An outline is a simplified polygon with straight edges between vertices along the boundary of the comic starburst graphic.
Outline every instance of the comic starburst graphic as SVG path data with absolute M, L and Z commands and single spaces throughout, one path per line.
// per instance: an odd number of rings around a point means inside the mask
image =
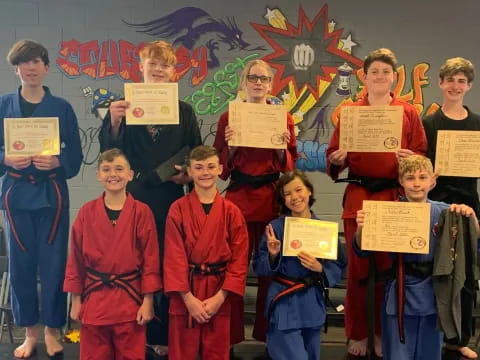
M 323 88 L 331 83 L 337 74 L 337 67 L 347 62 L 356 70 L 364 64 L 361 60 L 351 54 L 351 49 L 342 48 L 339 44 L 342 40 L 343 29 L 334 30 L 331 21 L 329 28 L 328 6 L 324 5 L 311 22 L 300 5 L 297 26 L 286 22 L 286 29 L 260 24 L 250 23 L 272 48 L 273 52 L 261 58 L 267 62 L 276 70 L 273 85 L 272 94 L 277 95 L 292 81 L 297 95 L 305 86 L 317 101 L 319 97 L 319 89 Z M 314 50 L 314 60 L 308 67 L 300 71 L 296 68 L 292 57 L 296 47 L 301 46 Z M 349 46 L 356 45 L 348 36 Z

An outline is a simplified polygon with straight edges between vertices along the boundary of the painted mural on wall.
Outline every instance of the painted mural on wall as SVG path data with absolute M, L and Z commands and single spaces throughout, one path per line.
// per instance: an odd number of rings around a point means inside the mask
M 296 167 L 306 171 L 325 171 L 326 164 L 325 153 L 331 130 L 338 121 L 339 107 L 362 98 L 366 91 L 363 81 L 363 61 L 354 54 L 359 43 L 354 33 L 345 31 L 329 12 L 326 3 L 312 16 L 306 14 L 301 5 L 296 14 L 287 14 L 278 8 L 266 7 L 264 13 L 257 16 L 249 24 L 241 23 L 234 17 L 226 18 L 214 18 L 206 10 L 196 7 L 184 7 L 158 18 L 147 19 L 140 23 L 123 22 L 128 29 L 145 34 L 145 42 L 159 38 L 164 39 L 174 44 L 178 61 L 176 80 L 188 85 L 191 90 L 184 100 L 191 103 L 199 119 L 204 142 L 211 143 L 215 134 L 218 115 L 227 109 L 228 103 L 236 98 L 240 72 L 248 61 L 259 57 L 269 63 L 275 72 L 272 92 L 272 96 L 285 104 L 295 120 L 298 149 L 300 156 Z M 94 81 L 115 77 L 128 81 L 141 82 L 138 53 L 144 43 L 135 44 L 125 40 L 92 40 L 84 42 L 73 39 L 60 43 L 55 65 L 70 79 L 82 77 L 92 80 L 91 84 L 83 89 L 84 96 L 92 101 L 91 111 L 98 119 L 103 119 L 110 103 L 120 96 L 107 89 L 96 88 Z M 398 70 L 398 80 L 393 91 L 400 99 L 412 103 L 420 114 L 433 112 L 439 106 L 435 104 L 426 107 L 423 100 L 423 88 L 429 85 L 428 73 L 429 63 L 421 62 L 409 70 L 401 65 Z M 83 130 L 84 151 L 87 151 L 86 164 L 94 163 L 97 154 L 90 153 L 92 142 L 98 132 L 98 128 Z M 259 35 L 253 44 L 243 38 L 244 29 L 249 26 Z M 298 19 L 296 24 L 291 23 L 289 18 Z

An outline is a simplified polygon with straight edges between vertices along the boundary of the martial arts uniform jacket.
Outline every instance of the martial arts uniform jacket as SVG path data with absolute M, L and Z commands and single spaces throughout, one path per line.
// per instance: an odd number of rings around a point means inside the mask
M 87 273 L 87 267 L 101 273 L 116 275 L 128 273 L 136 270 L 140 271 L 140 277 L 128 283 L 141 295 L 155 292 L 160 290 L 162 286 L 160 274 L 159 255 L 157 235 L 153 216 L 148 206 L 136 200 L 129 194 L 115 226 L 111 222 L 108 217 L 104 203 L 104 195 L 87 203 L 80 209 L 72 228 L 70 250 L 64 284 L 64 291 L 76 294 L 82 294 L 92 281 Z M 95 325 L 112 325 L 136 320 L 139 304 L 122 288 L 113 284 L 111 286 L 105 285 L 83 297 L 80 317 L 82 324 Z

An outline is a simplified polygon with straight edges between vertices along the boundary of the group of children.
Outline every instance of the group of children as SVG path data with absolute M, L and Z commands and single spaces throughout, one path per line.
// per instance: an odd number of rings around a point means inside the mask
M 104 194 L 82 206 L 71 229 L 69 262 L 66 258 L 69 232 L 67 179 L 77 175 L 82 157 L 77 121 L 69 102 L 53 96 L 42 81 L 49 69 L 48 53 L 42 45 L 28 39 L 16 43 L 7 57 L 23 84 L 16 93 L 0 97 L 0 117 L 59 117 L 61 149 L 60 156 L 5 157 L 4 146 L 1 151 L 3 180 L 1 197 L 7 228 L 12 289 L 12 306 L 16 325 L 26 326 L 26 339 L 13 353 L 17 358 L 28 358 L 35 352 L 38 336 L 34 324 L 44 322 L 47 355 L 56 356 L 63 350 L 55 335 L 65 322 L 66 292 L 72 293 L 71 319 L 81 321 L 81 359 L 144 359 L 146 345 L 159 354 L 168 353 L 169 359 L 228 359 L 231 346 L 244 340 L 243 303 L 247 270 L 253 252 L 253 268 L 260 277 L 254 338 L 267 342 L 268 354 L 274 359 L 318 359 L 320 355 L 320 333 L 325 321 L 325 290 L 340 281 L 349 258 L 345 321 L 352 356 L 365 356 L 367 344 L 366 290 L 361 280 L 368 276 L 372 256 L 378 273 L 399 265 L 395 255 L 360 251 L 362 229 L 366 215 L 362 208 L 362 200 L 394 200 L 431 203 L 431 235 L 429 254 L 400 256 L 407 263 L 432 263 L 438 234 L 433 229 L 444 209 L 470 217 L 478 232 L 476 179 L 435 177 L 431 161 L 435 159 L 435 138 L 439 129 L 480 130 L 480 118 L 463 105 L 463 97 L 473 82 L 473 65 L 463 58 L 449 59 L 439 72 L 444 103 L 439 111 L 424 120 L 425 131 L 414 107 L 397 99 L 390 91 L 396 77 L 396 58 L 388 48 L 370 52 L 363 65 L 367 93 L 353 106 L 400 105 L 404 108 L 401 150 L 395 153 L 348 153 L 339 148 L 339 126 L 335 129 L 327 151 L 328 173 L 334 180 L 348 167 L 343 214 L 347 256 L 340 250 L 336 260 L 317 259 L 304 251 L 294 258 L 281 255 L 285 217 L 317 218 L 310 208 L 314 202 L 314 188 L 304 173 L 293 168 L 297 157 L 293 120 L 288 113 L 284 135 L 286 150 L 261 149 L 228 146 L 235 131 L 228 125 L 228 112 L 220 116 L 214 146 L 201 145 L 200 134 L 192 106 L 180 101 L 180 124 L 163 126 L 127 126 L 124 116 L 130 104 L 123 100 L 112 103 L 100 133 L 101 151 L 96 173 Z M 420 276 L 407 273 L 405 280 L 405 312 L 397 314 L 396 278 L 375 287 L 376 307 L 375 353 L 390 360 L 440 358 L 443 335 L 437 328 L 437 315 L 431 270 Z M 176 59 L 172 47 L 161 40 L 147 44 L 140 52 L 140 69 L 146 83 L 170 82 L 174 77 Z M 240 89 L 246 93 L 246 102 L 267 104 L 273 75 L 268 64 L 258 59 L 247 63 L 240 77 Z M 465 357 L 475 358 L 477 354 L 466 346 L 471 335 L 471 309 L 462 313 L 462 335 L 445 340 Z M 165 179 L 158 169 L 186 148 L 190 149 L 185 172 L 177 165 L 178 173 Z M 462 293 L 462 301 L 473 304 L 473 284 L 469 278 Z M 218 178 L 231 180 L 222 198 L 216 185 Z M 38 267 L 42 286 L 41 313 L 38 305 L 36 283 Z M 183 196 L 182 185 L 193 181 L 191 192 Z M 405 338 L 396 325 L 401 315 Z

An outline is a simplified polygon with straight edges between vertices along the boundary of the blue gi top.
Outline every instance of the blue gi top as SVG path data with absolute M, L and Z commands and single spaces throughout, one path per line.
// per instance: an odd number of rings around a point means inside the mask
M 285 297 L 278 300 L 274 307 L 269 320 L 270 325 L 279 330 L 319 327 L 323 325 L 325 321 L 326 314 L 323 291 L 320 286 L 313 286 L 304 291 L 299 292 Z M 258 252 L 255 256 L 253 262 L 253 266 L 256 273 L 261 276 L 269 276 L 273 275 L 277 272 L 290 277 L 301 278 L 310 275 L 312 272 L 301 265 L 297 257 L 283 257 L 281 252 L 274 264 L 270 264 L 267 246 L 267 239 L 264 233 L 262 237 Z M 323 267 L 323 272 L 326 278 L 327 282 L 326 286 L 333 287 L 341 280 L 343 272 L 346 266 L 346 259 L 339 246 L 338 261 L 326 260 L 321 260 Z M 277 282 L 273 281 L 269 288 L 266 303 L 266 314 L 268 314 L 268 308 L 274 296 L 288 287 Z M 277 238 L 283 243 L 285 215 L 270 222 Z M 318 219 L 313 214 L 312 218 Z
M 414 316 L 423 316 L 432 315 L 437 313 L 432 277 L 420 278 L 406 274 L 404 283 L 405 295 L 405 301 L 404 314 Z M 431 204 L 430 215 L 430 229 L 429 250 L 429 254 L 403 254 L 404 263 L 413 262 L 433 262 L 436 244 L 438 236 L 434 231 L 435 226 L 438 222 L 441 212 L 446 209 L 451 205 L 441 202 L 429 200 L 426 201 Z M 386 281 L 385 298 L 385 310 L 388 315 L 397 315 L 397 302 L 396 279 Z M 370 255 L 370 251 L 361 251 L 354 240 L 353 247 L 357 255 L 362 256 Z M 392 253 L 393 258 L 397 257 L 396 253 Z
M 83 157 L 77 119 L 71 105 L 63 98 L 53 96 L 48 88 L 44 86 L 45 94 L 41 102 L 36 107 L 31 117 L 59 117 L 60 145 L 60 168 L 54 170 L 57 174 L 56 180 L 62 193 L 62 206 L 68 206 L 68 194 L 66 180 L 75 176 L 79 171 Z M 9 195 L 9 204 L 13 209 L 32 210 L 48 207 L 57 207 L 56 197 L 51 181 L 42 181 L 36 184 L 32 184 L 27 181 L 18 181 Z M 23 117 L 20 107 L 20 87 L 17 92 L 5 95 L 0 97 L 0 175 L 3 175 L 2 192 L 0 199 L 0 208 L 4 208 L 4 197 L 6 191 L 16 180 L 4 173 L 10 169 L 3 164 L 5 155 L 4 136 L 4 118 L 18 118 Z M 28 168 L 15 172 L 23 174 L 31 174 L 38 178 L 48 172 L 36 169 L 32 163 Z

